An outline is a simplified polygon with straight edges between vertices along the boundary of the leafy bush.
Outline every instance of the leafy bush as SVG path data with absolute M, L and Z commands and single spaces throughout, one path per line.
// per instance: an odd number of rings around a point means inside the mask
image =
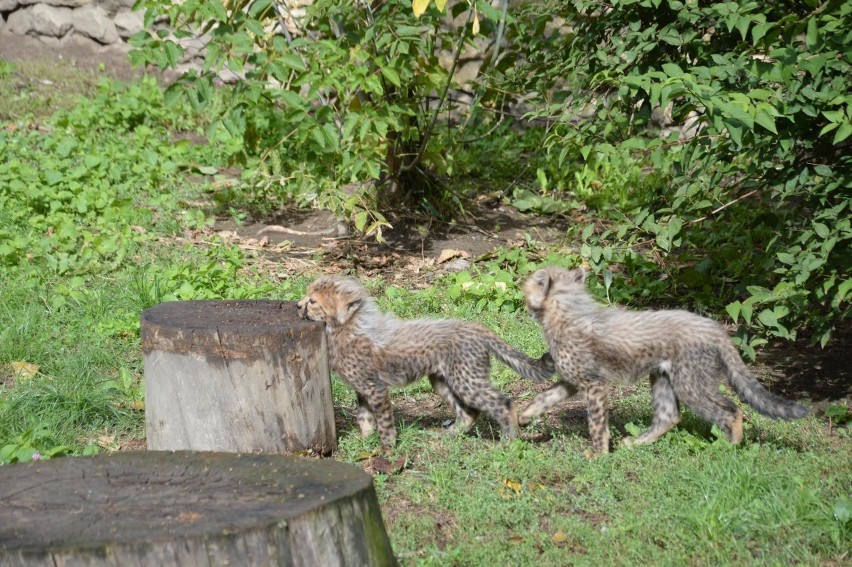
M 745 0 L 714 3 L 672 0 L 618 0 L 603 6 L 595 1 L 577 0 L 570 3 L 548 2 L 526 4 L 513 29 L 526 57 L 506 80 L 541 93 L 542 109 L 529 115 L 552 123 L 547 144 L 558 166 L 569 169 L 593 157 L 595 163 L 624 157 L 626 151 L 669 187 L 645 196 L 638 209 L 622 208 L 608 227 L 587 229 L 585 251 L 595 269 L 612 268 L 617 278 L 640 279 L 641 283 L 661 282 L 664 293 L 689 298 L 695 307 L 726 311 L 741 326 L 740 337 L 747 352 L 770 337 L 794 339 L 801 330 L 822 346 L 829 340 L 833 327 L 849 315 L 850 217 L 852 98 L 849 93 L 848 22 L 852 6 L 845 2 L 763 4 Z M 548 33 L 553 18 L 565 18 L 564 33 Z
M 131 41 L 138 48 L 130 54 L 135 63 L 176 68 L 185 53 L 183 39 L 201 35 L 206 44 L 202 71 L 187 71 L 173 87 L 173 93 L 185 93 L 196 111 L 210 110 L 215 85 L 223 72 L 235 80 L 228 105 L 214 109 L 215 123 L 242 141 L 237 161 L 260 157 L 264 164 L 257 195 L 265 199 L 299 198 L 303 202 L 318 202 L 350 217 L 358 230 L 379 233 L 387 224 L 381 211 L 397 210 L 404 203 L 440 210 L 453 195 L 441 191 L 433 175 L 447 171 L 451 156 L 444 152 L 446 132 L 435 128 L 437 114 L 450 81 L 451 73 L 439 64 L 439 51 L 454 48 L 458 57 L 465 29 L 458 34 L 441 25 L 441 15 L 436 9 L 415 20 L 409 2 L 401 0 L 377 3 L 342 3 L 331 0 L 318 0 L 307 7 L 304 17 L 294 18 L 282 4 L 265 0 L 232 2 L 196 1 L 144 2 L 148 26 L 160 15 L 168 15 L 175 32 L 139 33 Z

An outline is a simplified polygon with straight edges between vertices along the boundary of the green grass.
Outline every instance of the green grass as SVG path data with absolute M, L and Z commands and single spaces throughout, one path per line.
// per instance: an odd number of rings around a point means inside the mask
M 211 215 L 192 206 L 208 184 L 187 182 L 187 174 L 222 163 L 216 145 L 171 144 L 172 132 L 201 127 L 186 109 L 165 106 L 159 88 L 150 82 L 128 86 L 104 83 L 86 100 L 50 118 L 47 129 L 0 129 L 0 462 L 29 459 L 36 450 L 44 455 L 104 452 L 144 438 L 144 413 L 138 404 L 144 397 L 138 318 L 140 311 L 164 300 L 227 297 L 300 298 L 307 277 L 294 277 L 277 284 L 255 270 L 245 252 L 207 237 L 208 247 L 179 244 L 170 237 L 206 227 Z M 425 380 L 393 394 L 400 437 L 395 454 L 410 461 L 401 473 L 374 477 L 393 547 L 403 565 L 778 565 L 782 564 L 839 565 L 849 562 L 850 436 L 848 426 L 832 427 L 818 416 L 791 423 L 769 421 L 747 411 L 746 442 L 737 449 L 715 439 L 709 426 L 688 413 L 679 427 L 654 446 L 587 459 L 588 437 L 582 410 L 557 413 L 533 424 L 513 443 L 497 443 L 494 425 L 485 416 L 470 435 L 450 439 L 440 432 L 440 421 L 450 417 L 446 409 L 428 410 L 438 402 Z M 466 276 L 451 275 L 418 292 L 380 282 L 370 284 L 383 306 L 403 316 L 449 316 L 481 321 L 512 344 L 536 356 L 544 349 L 536 324 L 522 312 L 515 282 L 529 268 L 525 251 L 511 251 L 473 280 L 484 285 L 470 288 Z M 375 436 L 361 440 L 354 425 L 352 390 L 335 380 L 333 399 L 344 420 L 337 459 L 358 464 L 379 445 Z M 611 422 L 616 443 L 629 427 L 647 425 L 652 408 L 647 390 L 621 389 L 614 399 Z M 505 367 L 495 364 L 493 381 L 524 403 L 534 392 Z M 9 369 L 18 361 L 38 365 L 37 373 L 16 374 Z M 0 71 L 0 93 L 9 92 L 14 76 Z
M 621 450 L 590 460 L 582 455 L 588 445 L 584 426 L 552 431 L 553 437 L 544 443 L 521 439 L 508 444 L 471 437 L 448 439 L 436 431 L 415 427 L 402 428 L 397 456 L 410 458 L 410 466 L 400 474 L 378 478 L 376 482 L 396 554 L 408 565 L 480 565 L 651 564 L 655 565 L 842 564 L 850 544 L 850 523 L 837 520 L 834 508 L 849 491 L 850 454 L 848 437 L 825 440 L 820 426 L 813 422 L 800 426 L 790 445 L 748 442 L 736 448 L 723 441 L 710 442 L 680 428 L 653 446 L 630 451 Z M 349 461 L 367 448 L 354 430 L 342 432 L 341 452 Z M 774 428 L 772 423 L 758 419 L 750 434 Z

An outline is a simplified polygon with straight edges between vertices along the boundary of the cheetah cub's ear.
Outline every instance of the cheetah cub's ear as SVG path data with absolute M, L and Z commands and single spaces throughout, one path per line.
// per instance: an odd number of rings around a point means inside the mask
M 584 268 L 580 267 L 581 268 L 576 268 L 568 272 L 568 279 L 570 283 L 584 284 L 587 274 Z
M 361 305 L 364 298 L 368 295 L 366 291 L 357 279 L 353 278 L 346 278 L 335 281 L 335 315 L 338 322 L 343 324 L 352 318 L 357 312 Z
M 524 286 L 524 293 L 527 305 L 530 310 L 536 310 L 541 309 L 550 289 L 552 282 L 550 273 L 545 269 L 539 269 L 529 277 Z

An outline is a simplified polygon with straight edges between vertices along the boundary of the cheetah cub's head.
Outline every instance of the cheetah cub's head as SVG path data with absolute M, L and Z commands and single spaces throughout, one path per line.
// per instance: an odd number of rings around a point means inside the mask
M 528 311 L 535 320 L 540 321 L 548 299 L 558 293 L 583 291 L 586 273 L 582 267 L 571 270 L 551 266 L 540 269 L 533 273 L 525 282 L 523 288 L 526 306 Z
M 368 297 L 368 293 L 356 278 L 338 276 L 321 276 L 308 285 L 306 296 L 297 304 L 300 318 L 323 322 L 331 326 L 342 325 L 351 319 L 357 312 L 364 298 Z

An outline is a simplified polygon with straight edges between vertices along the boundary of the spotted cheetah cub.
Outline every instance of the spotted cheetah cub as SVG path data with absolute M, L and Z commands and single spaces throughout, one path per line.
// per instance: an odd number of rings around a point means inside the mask
M 625 446 L 653 443 L 680 422 L 679 401 L 686 405 L 702 418 L 719 426 L 734 445 L 742 441 L 742 412 L 718 390 L 723 374 L 736 394 L 759 412 L 771 418 L 793 419 L 805 416 L 808 412 L 804 407 L 767 391 L 750 374 L 722 327 L 711 320 L 682 310 L 631 311 L 618 307 L 605 307 L 596 302 L 585 289 L 586 271 L 548 267 L 537 271 L 524 283 L 524 293 L 528 310 L 541 327 L 561 379 L 554 386 L 538 395 L 520 416 L 520 424 L 524 425 L 553 406 L 580 391 L 586 395 L 590 434 L 595 452 L 606 453 L 609 447 L 607 381 L 614 380 L 631 383 L 650 375 L 654 413 L 651 427 L 635 438 L 625 439 Z
M 307 296 L 298 303 L 301 318 L 325 322 L 331 369 L 357 391 L 357 419 L 362 435 L 370 435 L 377 426 L 383 449 L 395 446 L 396 435 L 388 392 L 389 387 L 405 385 L 427 375 L 434 390 L 455 410 L 456 422 L 448 431 L 461 434 L 472 427 L 480 412 L 484 411 L 500 424 L 504 438 L 514 438 L 518 422 L 513 402 L 492 385 L 489 379 L 491 354 L 527 379 L 543 381 L 553 374 L 552 360 L 546 355 L 537 361 L 514 349 L 480 324 L 450 319 L 424 319 L 402 320 L 391 313 L 382 312 L 364 287 L 354 278 L 322 275 L 308 286 Z

